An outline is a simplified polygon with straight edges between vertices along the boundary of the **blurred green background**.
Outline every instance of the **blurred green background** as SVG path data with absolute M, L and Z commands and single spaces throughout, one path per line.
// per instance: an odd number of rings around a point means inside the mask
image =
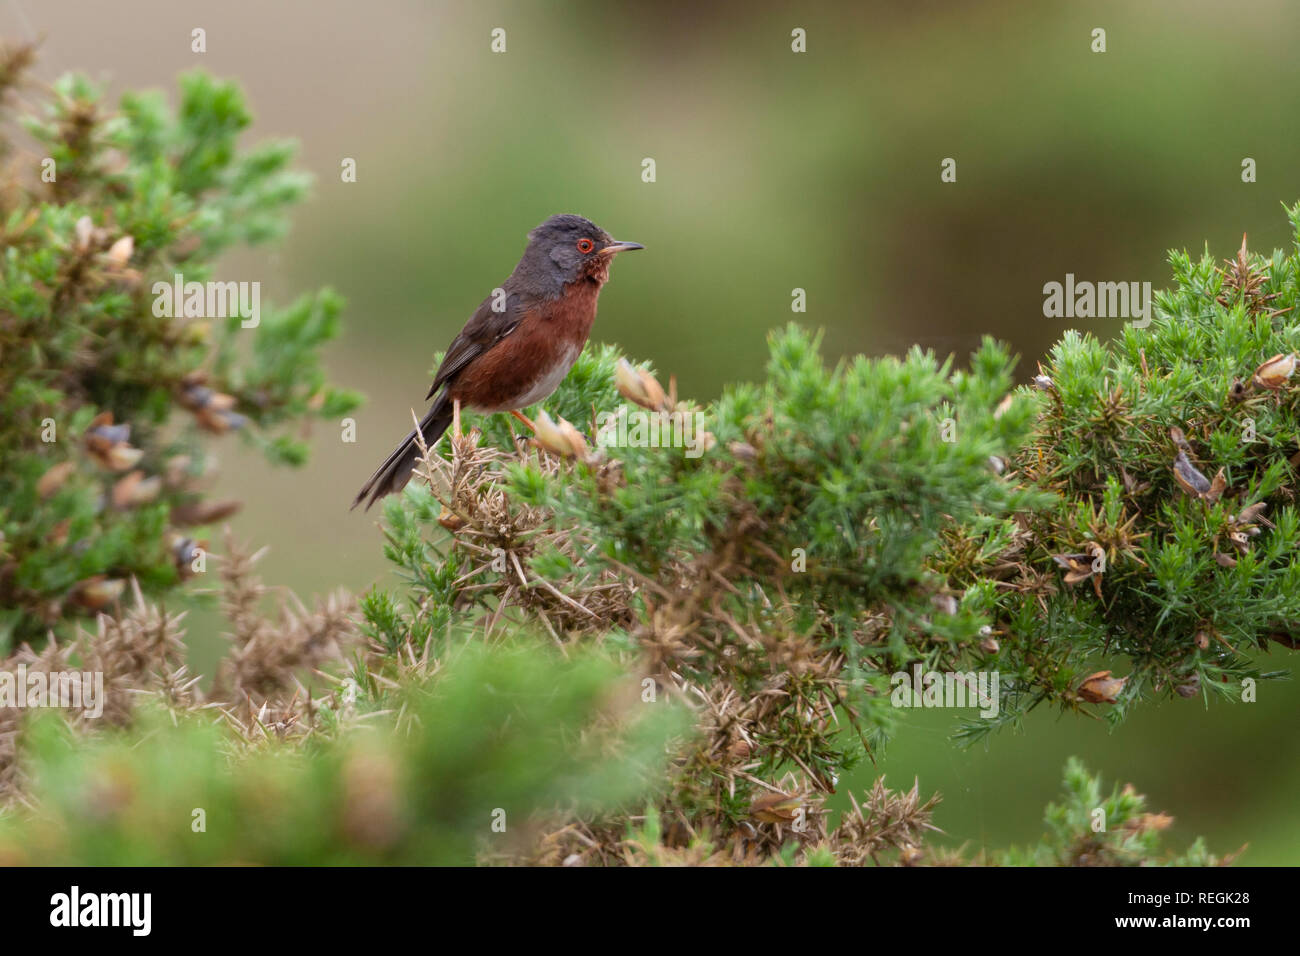
M 593 334 L 677 377 L 682 394 L 710 399 L 729 381 L 762 377 L 766 331 L 790 319 L 791 289 L 807 289 L 806 324 L 824 329 L 827 355 L 896 353 L 914 342 L 963 358 L 985 332 L 1014 343 L 1026 373 L 1070 323 L 1042 317 L 1043 283 L 1077 278 L 1166 284 L 1168 247 L 1232 255 L 1245 231 L 1260 251 L 1290 243 L 1279 202 L 1300 200 L 1299 4 L 1178 0 L 1140 3 L 945 2 L 808 4 L 567 2 L 442 4 L 404 0 L 235 0 L 182 6 L 166 0 L 0 0 L 0 35 L 44 39 L 38 77 L 81 69 L 112 90 L 175 86 L 176 73 L 198 67 L 242 82 L 258 116 L 251 138 L 295 137 L 318 186 L 281 247 L 229 256 L 224 277 L 263 282 L 263 295 L 279 301 L 325 283 L 347 296 L 346 335 L 328 356 L 335 382 L 367 393 L 354 445 L 321 428 L 306 470 L 273 470 L 232 439 L 217 488 L 247 502 L 233 529 L 242 540 L 272 548 L 261 568 L 269 581 L 312 594 L 341 584 L 359 592 L 386 573 L 374 516 L 346 511 L 353 493 L 421 409 L 432 357 L 515 263 L 529 229 L 552 212 L 577 212 L 648 249 L 618 261 Z M 1251 843 L 1245 863 L 1300 863 L 1300 830 L 1289 799 L 1300 784 L 1299 691 L 1290 683 L 1264 686 L 1259 704 L 1205 707 L 1198 700 L 1148 707 L 1113 735 L 1099 722 L 1040 713 L 1026 730 L 964 753 L 948 743 L 952 714 L 916 712 L 881 764 L 891 783 L 944 791 L 937 820 L 952 841 L 974 847 L 1034 840 L 1068 754 L 1077 753 L 1111 780 L 1130 780 L 1176 818 L 1174 844 L 1203 832 L 1217 852 Z M 219 622 L 209 614 L 196 618 L 195 665 L 210 664 Z M 1110 338 L 1120 320 L 1080 320 L 1088 331 Z M 957 159 L 957 183 L 940 182 L 940 161 Z M 357 160 L 358 182 L 340 182 L 342 158 Z M 490 52 L 490 31 L 505 28 L 507 53 Z M 190 52 L 193 28 L 207 30 L 207 53 Z M 793 28 L 807 30 L 807 53 L 790 51 Z M 1258 162 L 1257 183 L 1240 181 L 1245 156 Z M 1091 53 L 1093 28 L 1106 29 L 1107 52 Z M 656 159 L 657 182 L 641 182 L 644 157 Z

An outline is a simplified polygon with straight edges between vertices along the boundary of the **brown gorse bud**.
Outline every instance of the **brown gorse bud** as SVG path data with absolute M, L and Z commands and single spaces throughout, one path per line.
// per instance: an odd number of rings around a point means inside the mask
M 91 217 L 87 215 L 79 218 L 74 225 L 75 248 L 80 254 L 88 251 L 95 239 L 97 231 Z
M 186 527 L 212 524 L 231 516 L 240 510 L 241 502 L 234 500 L 223 500 L 221 501 L 199 501 L 178 505 L 172 508 L 170 514 L 171 523 L 179 527 Z
M 142 451 L 129 446 L 130 424 L 113 424 L 113 416 L 111 412 L 103 412 L 92 420 L 84 435 L 84 443 L 92 458 L 103 467 L 111 471 L 124 471 L 134 466 L 143 455 Z
M 442 505 L 438 518 L 438 523 L 444 528 L 453 533 L 465 526 L 466 520 L 444 505 Z
M 111 494 L 112 504 L 119 509 L 127 509 L 155 501 L 162 489 L 162 480 L 159 476 L 145 477 L 144 471 L 136 470 L 129 473 L 114 484 Z
M 96 575 L 78 583 L 74 588 L 71 596 L 73 601 L 80 606 L 91 611 L 99 611 L 116 601 L 124 591 L 126 582 L 121 579 L 109 578 L 104 575 Z
M 1190 461 L 1184 451 L 1180 450 L 1173 461 L 1173 473 L 1175 480 L 1186 492 L 1194 497 L 1199 498 L 1211 491 L 1211 482 Z
M 763 822 L 774 823 L 788 823 L 794 820 L 802 803 L 802 795 L 777 792 L 768 792 L 757 797 L 748 809 L 751 816 Z
M 561 425 L 568 425 L 569 430 L 576 431 L 562 417 L 558 424 L 544 409 L 540 409 L 534 420 L 534 440 L 539 447 L 560 457 L 573 457 L 575 453 L 569 434 Z
M 1284 387 L 1287 381 L 1294 373 L 1296 366 L 1296 352 L 1275 355 L 1258 366 L 1254 373 L 1253 380 L 1256 385 L 1263 388 L 1276 391 Z
M 114 242 L 105 255 L 108 264 L 116 270 L 124 270 L 134 251 L 134 241 L 130 235 L 126 235 Z
M 64 484 L 69 476 L 75 471 L 75 462 L 66 461 L 57 464 L 48 469 L 37 482 L 36 488 L 39 498 L 46 499 L 52 497 Z
M 647 370 L 635 368 L 624 359 L 620 359 L 615 368 L 615 383 L 618 390 L 623 397 L 651 411 L 672 411 L 672 403 L 655 377 Z
M 1105 551 L 1096 541 L 1089 541 L 1085 546 L 1085 552 L 1077 553 L 1053 555 L 1054 563 L 1066 570 L 1065 583 L 1072 586 L 1084 580 L 1091 579 L 1094 591 L 1098 598 L 1102 597 L 1100 577 L 1106 570 Z
M 1104 670 L 1088 676 L 1080 685 L 1077 692 L 1079 697 L 1088 702 L 1095 703 L 1115 703 L 1117 698 L 1128 678 L 1113 678 L 1111 670 Z
M 223 434 L 231 430 L 242 428 L 247 422 L 247 418 L 233 410 L 237 400 L 232 396 L 215 391 L 198 381 L 192 380 L 181 385 L 179 400 L 182 406 L 194 413 L 200 427 L 215 434 Z
M 649 403 L 650 399 L 642 383 L 638 372 L 626 359 L 620 358 L 615 367 L 615 385 L 620 394 L 626 399 L 644 407 L 650 407 Z

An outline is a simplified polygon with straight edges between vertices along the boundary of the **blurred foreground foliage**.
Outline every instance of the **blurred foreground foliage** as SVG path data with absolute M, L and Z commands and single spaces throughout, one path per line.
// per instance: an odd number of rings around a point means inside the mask
M 32 790 L 42 798 L 37 813 L 0 817 L 0 864 L 71 862 L 87 865 L 256 864 L 472 864 L 478 852 L 499 853 L 524 844 L 542 813 L 616 808 L 643 797 L 663 778 L 666 735 L 682 728 L 681 715 L 667 708 L 640 709 L 634 720 L 620 720 L 622 678 L 614 662 L 594 652 L 563 659 L 534 643 L 493 647 L 470 643 L 452 653 L 435 683 L 414 682 L 392 693 L 392 709 L 376 710 L 345 692 L 310 706 L 313 734 L 300 740 L 282 714 L 267 713 L 244 727 L 146 704 L 134 717 L 132 733 L 101 734 L 88 741 L 48 713 L 27 730 Z
M 241 155 L 234 139 L 248 119 L 233 87 L 191 76 L 174 117 L 151 97 L 126 97 L 120 115 L 106 119 L 83 81 L 66 80 L 32 130 L 48 146 L 60 178 L 41 187 L 5 187 L 0 359 L 6 405 L 0 477 L 2 619 L 15 648 L 0 671 L 103 676 L 102 715 L 29 716 L 0 702 L 0 860 L 82 862 L 522 862 L 565 865 L 999 863 L 1087 865 L 1220 862 L 1198 843 L 1180 857 L 1160 844 L 1170 819 L 1072 765 L 1039 847 L 968 855 L 926 844 L 938 798 L 876 782 L 835 822 L 823 806 L 845 772 L 884 746 L 907 706 L 946 704 L 987 711 L 958 732 L 965 741 L 1012 726 L 1039 704 L 1114 722 L 1146 698 L 1253 695 L 1262 648 L 1296 643 L 1295 388 L 1297 255 L 1241 253 L 1223 266 L 1174 254 L 1175 289 L 1158 297 L 1155 321 L 1110 346 L 1070 332 L 1028 386 L 1015 387 L 1009 352 L 987 340 L 963 370 L 927 352 L 825 365 L 815 337 L 793 326 L 772 335 L 766 381 L 729 387 L 716 403 L 698 407 L 608 346 L 590 346 L 524 437 L 506 416 L 482 417 L 429 452 L 407 491 L 384 502 L 386 549 L 402 584 L 304 605 L 257 582 L 251 557 L 228 541 L 218 568 L 231 648 L 206 693 L 184 667 L 182 618 L 155 601 L 191 573 L 198 542 L 174 528 L 214 522 L 229 510 L 204 500 L 192 480 L 204 471 L 199 432 L 244 431 L 279 459 L 300 459 L 290 422 L 349 411 L 355 398 L 323 385 L 315 350 L 335 333 L 339 303 L 328 293 L 265 316 L 256 331 L 154 317 L 144 281 L 180 268 L 199 279 L 226 244 L 274 236 L 279 207 L 302 192 L 282 144 Z M 59 440 L 40 438 L 51 417 Z

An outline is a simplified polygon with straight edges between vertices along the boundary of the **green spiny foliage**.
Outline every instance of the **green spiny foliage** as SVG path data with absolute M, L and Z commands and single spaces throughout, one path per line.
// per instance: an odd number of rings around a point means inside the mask
M 134 731 L 74 736 L 59 717 L 44 713 L 27 731 L 26 760 L 36 811 L 0 815 L 0 862 L 9 865 L 60 862 L 79 865 L 342 864 L 469 865 L 477 858 L 517 853 L 543 817 L 561 809 L 584 814 L 641 803 L 662 784 L 666 740 L 685 729 L 679 710 L 641 707 L 614 662 L 594 652 L 562 657 L 535 642 L 508 646 L 458 645 L 436 674 L 425 672 L 376 699 L 353 685 L 314 703 L 308 736 L 290 735 L 277 720 L 265 719 L 239 732 L 232 724 L 156 705 L 136 715 Z
M 20 179 L 0 184 L 0 536 L 0 651 L 64 627 L 67 618 L 111 606 L 131 577 L 153 594 L 175 586 L 193 568 L 200 530 L 238 505 L 205 500 L 195 483 L 209 469 L 201 434 L 240 430 L 276 460 L 301 463 L 306 449 L 290 425 L 310 415 L 335 418 L 357 405 L 356 396 L 325 385 L 318 348 L 337 334 L 341 301 L 327 290 L 282 309 L 263 308 L 259 327 L 243 329 L 239 314 L 217 319 L 160 315 L 154 283 L 206 282 L 215 276 L 213 258 L 234 244 L 275 239 L 285 227 L 285 209 L 304 195 L 308 178 L 290 169 L 293 145 L 276 141 L 241 152 L 236 141 L 251 120 L 237 87 L 196 73 L 182 78 L 179 104 L 173 112 L 160 94 L 127 94 L 116 113 L 107 110 L 97 89 L 83 77 L 69 76 L 56 83 L 40 115 L 21 118 L 37 149 L 28 155 L 0 136 Z M 5 50 L 0 76 L 14 86 L 31 51 Z
M 1101 776 L 1090 774 L 1077 758 L 1069 759 L 1064 774 L 1064 803 L 1048 805 L 1044 816 L 1048 829 L 1038 843 L 1030 847 L 980 852 L 969 857 L 960 850 L 923 848 L 933 801 L 919 807 L 914 793 L 900 796 L 878 783 L 862 806 L 856 804 L 827 839 L 799 855 L 792 841 L 765 861 L 769 865 L 843 866 L 856 864 L 1040 866 L 1220 866 L 1232 861 L 1209 853 L 1199 838 L 1184 853 L 1176 853 L 1163 846 L 1163 832 L 1173 823 L 1171 816 L 1146 811 L 1146 798 L 1128 785 L 1117 787 L 1103 797 Z M 696 837 L 684 846 L 671 846 L 659 812 L 651 806 L 640 823 L 630 826 L 622 851 L 628 864 L 647 866 L 720 865 L 736 862 L 706 837 Z
M 1106 704 L 1106 719 L 1117 722 L 1144 697 L 1242 698 L 1256 681 L 1284 675 L 1265 669 L 1257 654 L 1271 642 L 1293 649 L 1300 638 L 1300 526 L 1295 505 L 1300 403 L 1291 373 L 1300 337 L 1294 306 L 1300 295 L 1296 254 L 1251 255 L 1244 245 L 1236 258 L 1219 267 L 1207 253 L 1195 261 L 1185 253 L 1171 253 L 1175 286 L 1157 295 L 1154 320 L 1147 329 L 1131 327 L 1109 348 L 1091 336 L 1068 332 L 1053 350 L 1038 381 L 1048 394 L 1034 436 L 1015 456 L 1022 478 L 1056 494 L 1056 504 L 1025 519 L 1013 545 L 986 561 L 968 558 L 985 541 L 962 530 L 939 561 L 965 581 L 992 573 L 1004 583 L 995 621 L 1002 650 L 992 661 L 1012 687 L 1004 722 L 1044 699 L 1069 708 Z M 1085 677 L 1100 664 L 1118 670 L 1127 663 L 1127 679 Z M 1300 237 L 1300 206 L 1288 211 Z
M 490 636 L 494 629 L 537 625 L 563 643 L 591 641 L 616 651 L 660 693 L 690 701 L 705 733 L 679 748 L 673 789 L 659 809 L 691 832 L 707 831 L 734 853 L 748 854 L 756 806 L 765 821 L 802 812 L 818 822 L 794 838 L 809 847 L 826 833 L 818 803 L 898 716 L 890 697 L 891 675 L 915 660 L 950 669 L 987 656 L 981 645 L 997 602 L 993 585 L 956 589 L 930 565 L 950 529 L 963 523 L 986 528 L 1001 547 L 1011 532 L 998 530 L 1013 514 L 1050 503 L 1050 496 L 1006 480 L 994 466 L 1028 438 L 1037 406 L 1032 393 L 1013 395 L 1010 356 L 989 341 L 963 373 L 925 353 L 824 367 L 812 337 L 793 326 L 772 338 L 768 382 L 732 388 L 706 410 L 667 396 L 657 403 L 679 414 L 704 416 L 697 450 L 632 445 L 585 455 L 570 465 L 520 446 L 509 422 L 489 418 L 482 436 L 453 441 L 426 462 L 425 477 L 386 505 L 388 552 L 405 577 L 405 596 L 375 590 L 362 601 L 369 635 L 395 655 L 441 653 L 443 631 L 453 622 L 478 622 Z M 619 405 L 617 353 L 609 347 L 589 350 L 548 405 L 563 419 L 591 422 L 591 442 L 600 441 L 596 418 Z M 769 852 L 785 852 L 779 826 L 756 839 Z M 775 815 L 761 805 L 773 792 L 791 797 Z M 592 823 L 610 838 L 623 835 L 616 820 Z
M 1100 776 L 1091 775 L 1077 758 L 1070 758 L 1064 773 L 1065 802 L 1048 806 L 1045 815 L 1048 831 L 1038 844 L 1026 849 L 1016 849 L 990 854 L 986 862 L 995 865 L 1028 866 L 1218 866 L 1231 861 L 1210 854 L 1199 838 L 1182 854 L 1163 853 L 1161 833 L 1173 822 L 1166 814 L 1147 812 L 1145 797 L 1130 786 L 1115 786 L 1108 796 L 1103 796 Z
M 596 586 L 600 573 L 623 567 L 675 593 L 690 587 L 690 627 L 705 603 L 722 602 L 726 614 L 716 615 L 701 654 L 694 648 L 679 673 L 703 681 L 721 667 L 747 695 L 784 671 L 783 652 L 806 641 L 809 653 L 836 657 L 837 696 L 870 727 L 889 727 L 888 675 L 919 656 L 954 665 L 977 641 L 991 603 L 988 592 L 955 592 L 927 564 L 946 527 L 1033 506 L 1035 496 L 998 477 L 989 460 L 1016 447 L 1028 433 L 1035 402 L 1027 395 L 999 408 L 1012 385 L 1012 362 L 1004 350 L 988 341 L 964 373 L 916 349 L 903 359 L 856 360 L 831 369 L 822 364 L 816 341 L 794 325 L 772 337 L 767 381 L 761 386 L 735 386 L 702 415 L 717 443 L 708 453 L 693 458 L 671 448 L 619 447 L 622 484 L 595 468 L 546 477 L 532 464 L 510 470 L 510 487 L 521 501 L 550 510 L 559 526 L 581 528 L 584 564 L 572 572 L 578 589 Z M 732 623 L 790 646 L 756 654 L 752 642 L 735 634 Z M 725 596 L 714 593 L 718 574 L 728 583 Z

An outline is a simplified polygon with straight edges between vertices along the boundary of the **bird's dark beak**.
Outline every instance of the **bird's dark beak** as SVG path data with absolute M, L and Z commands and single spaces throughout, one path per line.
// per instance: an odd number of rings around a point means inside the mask
M 600 250 L 600 255 L 612 255 L 622 251 L 644 249 L 645 247 L 639 243 L 627 241 L 619 241 L 615 240 Z

